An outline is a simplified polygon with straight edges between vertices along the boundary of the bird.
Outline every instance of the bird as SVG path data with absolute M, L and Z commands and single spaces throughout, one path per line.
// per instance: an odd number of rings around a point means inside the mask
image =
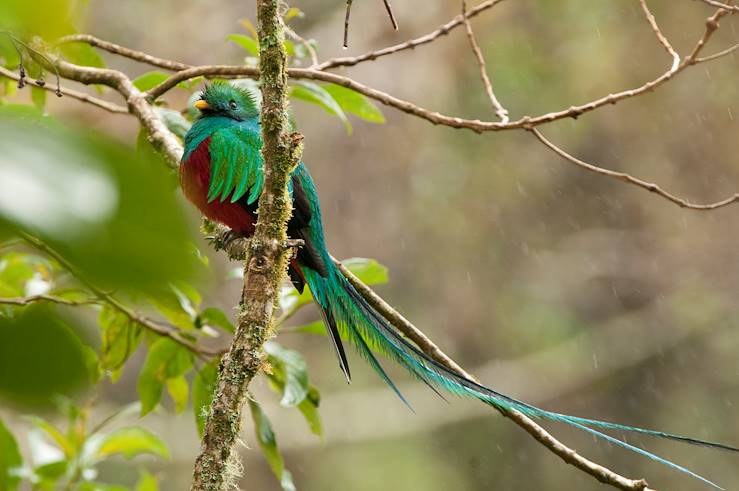
M 504 411 L 517 411 L 532 418 L 564 423 L 665 465 L 719 489 L 719 485 L 684 467 L 602 431 L 609 430 L 632 433 L 739 453 L 737 447 L 639 427 L 563 414 L 539 408 L 502 393 L 453 371 L 430 357 L 396 330 L 349 282 L 334 263 L 326 245 L 317 190 L 306 165 L 301 161 L 291 173 L 288 183 L 288 191 L 292 201 L 292 215 L 287 224 L 287 236 L 303 242 L 289 263 L 289 279 L 301 294 L 307 285 L 320 312 L 340 368 L 349 383 L 351 374 L 341 335 L 350 340 L 360 354 L 406 405 L 411 406 L 386 372 L 373 352 L 377 352 L 400 365 L 439 394 L 442 390 L 458 396 L 470 397 Z M 257 219 L 258 201 L 264 182 L 260 112 L 256 95 L 246 88 L 222 81 L 207 84 L 194 105 L 200 112 L 184 139 L 184 152 L 179 169 L 182 192 L 207 218 L 226 225 L 237 238 L 253 236 Z

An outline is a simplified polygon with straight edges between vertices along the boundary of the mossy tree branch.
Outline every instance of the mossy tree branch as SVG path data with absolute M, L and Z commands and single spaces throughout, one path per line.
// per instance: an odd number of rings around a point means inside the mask
M 287 58 L 284 46 L 284 25 L 278 11 L 279 0 L 257 0 L 260 50 L 260 74 L 263 102 L 261 112 L 265 182 L 259 202 L 259 213 L 254 235 L 250 243 L 245 265 L 243 299 L 236 332 L 230 348 L 221 362 L 216 392 L 208 415 L 200 454 L 195 463 L 192 491 L 222 491 L 234 477 L 232 469 L 240 469 L 239 465 L 228 465 L 237 458 L 234 448 L 241 429 L 242 409 L 248 396 L 247 389 L 250 382 L 260 371 L 264 363 L 263 344 L 272 334 L 272 317 L 278 290 L 286 270 L 289 255 L 286 230 L 291 211 L 291 202 L 287 190 L 289 175 L 299 161 L 302 148 L 302 135 L 288 132 L 287 105 Z

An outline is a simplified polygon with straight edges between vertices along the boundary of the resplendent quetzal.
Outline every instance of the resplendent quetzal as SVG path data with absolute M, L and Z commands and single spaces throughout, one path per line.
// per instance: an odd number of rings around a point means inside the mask
M 290 279 L 300 292 L 307 283 L 321 313 L 344 375 L 350 380 L 349 368 L 340 333 L 344 333 L 385 382 L 407 403 L 373 354 L 371 348 L 400 364 L 433 389 L 444 389 L 456 395 L 472 397 L 495 407 L 516 410 L 531 417 L 563 422 L 692 476 L 716 487 L 714 483 L 679 465 L 599 431 L 605 429 L 630 432 L 731 451 L 739 451 L 733 447 L 662 432 L 550 412 L 522 402 L 459 375 L 425 355 L 418 347 L 402 336 L 357 292 L 332 262 L 325 242 L 318 196 L 312 179 L 305 165 L 301 162 L 290 176 L 289 189 L 293 204 L 293 213 L 288 225 L 288 235 L 294 239 L 305 241 L 290 264 Z M 263 187 L 263 162 L 260 152 L 262 143 L 258 108 L 252 93 L 228 83 L 214 83 L 207 86 L 196 105 L 201 114 L 186 135 L 185 150 L 180 169 L 182 187 L 186 196 L 209 218 L 227 225 L 236 233 L 247 237 L 253 234 L 257 217 L 257 202 Z

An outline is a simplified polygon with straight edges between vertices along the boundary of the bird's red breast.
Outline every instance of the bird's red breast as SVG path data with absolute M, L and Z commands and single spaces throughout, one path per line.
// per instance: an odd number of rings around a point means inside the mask
M 209 147 L 212 138 L 208 137 L 183 161 L 180 167 L 180 178 L 183 191 L 188 200 L 192 202 L 204 215 L 210 219 L 224 224 L 236 232 L 249 236 L 253 234 L 256 221 L 256 217 L 238 203 L 232 203 L 228 200 L 224 201 L 214 200 L 208 203 L 208 191 L 210 184 L 210 171 L 211 165 Z

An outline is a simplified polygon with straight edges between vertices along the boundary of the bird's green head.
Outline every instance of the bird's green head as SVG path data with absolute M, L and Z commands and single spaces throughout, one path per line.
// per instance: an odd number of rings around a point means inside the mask
M 202 117 L 217 116 L 228 117 L 238 121 L 242 121 L 254 118 L 258 116 L 259 112 L 254 96 L 246 89 L 224 82 L 214 82 L 206 86 L 199 100 L 195 103 L 195 107 L 200 110 Z

